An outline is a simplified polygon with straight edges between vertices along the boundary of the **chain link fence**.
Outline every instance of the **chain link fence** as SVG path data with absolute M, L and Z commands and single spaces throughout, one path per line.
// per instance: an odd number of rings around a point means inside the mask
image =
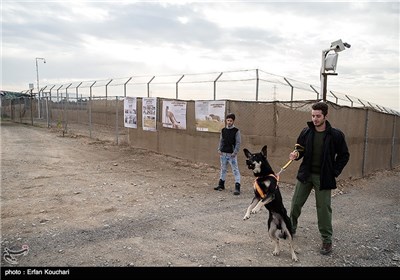
M 287 162 L 288 155 L 293 148 L 300 131 L 310 119 L 311 104 L 319 99 L 317 87 L 257 70 L 244 70 L 240 71 L 167 76 L 145 76 L 83 82 L 46 86 L 42 88 L 40 97 L 30 92 L 9 94 L 3 91 L 1 101 L 1 116 L 16 122 L 47 127 L 58 130 L 61 134 L 81 135 L 102 141 L 107 141 L 144 148 L 158 152 L 218 166 L 219 162 L 215 154 L 219 137 L 218 133 L 196 131 L 195 108 L 195 100 L 226 100 L 226 112 L 234 112 L 237 116 L 236 125 L 240 128 L 243 139 L 243 146 L 255 151 L 267 143 L 271 162 L 276 163 L 275 170 Z M 399 112 L 365 101 L 330 91 L 327 95 L 330 108 L 328 118 L 334 127 L 340 128 L 345 134 L 351 153 L 350 163 L 342 175 L 346 177 L 362 177 L 377 170 L 394 168 L 400 164 L 400 116 Z M 142 113 L 138 110 L 138 129 L 124 127 L 124 97 L 137 97 L 138 108 L 142 108 L 142 97 L 157 97 L 157 130 L 153 132 L 144 131 L 141 122 Z M 183 131 L 162 127 L 160 106 L 164 100 L 185 100 L 187 104 L 187 129 Z M 292 168 L 288 175 L 294 177 L 296 168 Z
M 156 131 L 144 131 L 141 122 L 142 115 L 138 109 L 138 125 L 136 129 L 124 127 L 124 97 L 117 96 L 80 98 L 71 97 L 59 98 L 55 97 L 44 97 L 40 101 L 42 117 L 38 118 L 38 104 L 37 99 L 25 97 L 8 100 L 2 100 L 1 109 L 2 118 L 8 118 L 16 122 L 40 126 L 58 130 L 61 135 L 83 135 L 99 141 L 111 141 L 119 145 L 128 145 L 194 161 L 207 163 L 217 167 L 219 164 L 216 152 L 220 133 L 196 131 L 195 101 L 187 101 L 186 130 L 180 130 L 163 127 L 161 117 L 162 102 L 176 99 L 157 98 L 157 122 Z M 347 107 L 328 102 L 330 107 L 328 117 L 333 126 L 339 128 L 345 133 L 351 155 L 349 163 L 341 176 L 359 178 L 378 170 L 391 169 L 400 164 L 400 116 L 384 113 L 371 109 Z M 236 126 L 241 130 L 242 146 L 256 152 L 264 145 L 268 145 L 268 155 L 275 171 L 285 164 L 301 130 L 310 119 L 311 106 L 316 100 L 290 102 L 244 101 L 226 100 L 226 112 L 234 112 L 236 116 Z M 294 178 L 297 167 L 292 167 L 287 173 L 287 178 Z M 142 108 L 142 98 L 137 98 L 137 107 Z M 240 160 L 241 169 L 245 170 L 244 160 Z
M 57 98 L 68 95 L 70 99 L 73 95 L 77 99 L 98 96 L 106 97 L 113 96 L 155 97 L 170 98 L 185 100 L 225 100 L 262 101 L 275 101 L 288 102 L 321 99 L 320 93 L 320 85 L 314 85 L 294 80 L 290 78 L 269 73 L 259 69 L 248 69 L 244 70 L 204 73 L 165 75 L 149 75 L 125 77 L 88 81 L 83 81 L 61 84 L 47 85 L 41 88 L 36 99 L 57 96 Z M 330 89 L 328 84 L 326 100 L 339 105 L 354 107 L 370 108 L 380 112 L 399 115 L 400 113 L 392 109 L 343 93 Z M 30 93 L 29 89 L 23 93 Z

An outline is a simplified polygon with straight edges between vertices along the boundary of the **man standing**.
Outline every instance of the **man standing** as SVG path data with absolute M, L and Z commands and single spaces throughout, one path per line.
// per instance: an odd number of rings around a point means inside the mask
M 234 175 L 235 181 L 235 186 L 234 195 L 240 195 L 240 174 L 238 166 L 237 155 L 239 151 L 241 142 L 241 138 L 239 129 L 234 126 L 235 118 L 235 114 L 231 113 L 226 116 L 225 121 L 226 125 L 221 131 L 218 152 L 220 156 L 220 160 L 221 166 L 219 184 L 213 189 L 216 190 L 221 191 L 225 189 L 225 179 L 226 179 L 228 163 L 231 165 L 232 171 Z
M 322 241 L 322 246 L 319 252 L 324 255 L 329 254 L 332 250 L 332 233 L 333 235 L 332 223 L 331 190 L 336 188 L 336 177 L 338 177 L 348 162 L 350 156 L 343 132 L 338 129 L 332 127 L 326 118 L 328 113 L 328 105 L 323 102 L 318 102 L 313 104 L 311 113 L 312 121 L 307 122 L 308 127 L 304 128 L 297 139 L 297 143 L 305 149 L 296 150 L 289 154 L 289 159 L 294 160 L 303 159 L 298 171 L 297 180 L 291 205 L 290 216 L 294 232 L 296 231 L 301 210 L 313 188 L 315 192 L 318 226 Z

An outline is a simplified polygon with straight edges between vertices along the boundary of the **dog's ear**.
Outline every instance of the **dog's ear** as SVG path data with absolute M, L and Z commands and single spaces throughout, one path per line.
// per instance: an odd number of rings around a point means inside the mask
M 265 145 L 262 149 L 261 151 L 262 155 L 265 155 L 263 156 L 267 158 L 267 145 Z
M 251 157 L 251 153 L 248 149 L 244 148 L 243 151 L 246 157 L 246 158 L 250 158 Z

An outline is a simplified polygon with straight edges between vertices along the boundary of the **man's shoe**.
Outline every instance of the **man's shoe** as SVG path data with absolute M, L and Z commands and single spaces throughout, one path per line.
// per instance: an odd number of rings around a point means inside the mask
M 320 248 L 320 252 L 322 255 L 326 255 L 329 254 L 332 250 L 332 243 L 323 243 L 321 249 Z
M 216 190 L 221 191 L 225 189 L 225 181 L 224 181 L 220 179 L 218 185 L 213 189 Z
M 240 193 L 240 183 L 235 183 L 235 188 L 234 195 L 239 195 Z

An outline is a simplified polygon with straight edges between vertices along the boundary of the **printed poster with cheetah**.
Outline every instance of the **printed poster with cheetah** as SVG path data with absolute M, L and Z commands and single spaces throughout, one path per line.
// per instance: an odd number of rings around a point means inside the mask
M 226 102 L 224 101 L 195 101 L 195 107 L 196 129 L 197 131 L 220 132 L 224 125 L 224 121 Z
M 171 128 L 176 129 L 181 129 L 185 130 L 186 128 L 186 112 L 187 102 L 185 101 L 169 101 L 165 100 L 163 101 L 162 114 L 162 121 L 163 127 Z

